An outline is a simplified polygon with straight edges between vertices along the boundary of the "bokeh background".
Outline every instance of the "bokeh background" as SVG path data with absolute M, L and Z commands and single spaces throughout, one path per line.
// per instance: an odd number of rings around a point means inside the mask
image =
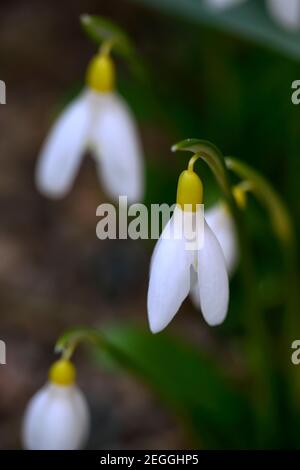
M 255 167 L 269 179 L 286 203 L 299 231 L 300 200 L 298 195 L 299 181 L 300 108 L 291 104 L 291 82 L 299 78 L 300 36 L 283 29 L 269 18 L 262 2 L 250 1 L 252 6 L 238 7 L 239 15 L 215 13 L 206 17 L 193 1 L 66 0 L 62 2 L 2 0 L 0 8 L 0 77 L 7 84 L 7 104 L 0 107 L 0 338 L 7 343 L 7 365 L 0 367 L 0 449 L 20 448 L 20 425 L 26 402 L 46 380 L 47 370 L 53 359 L 53 344 L 66 328 L 83 324 L 106 329 L 107 325 L 136 323 L 146 330 L 146 302 L 148 269 L 153 243 L 140 241 L 99 241 L 96 237 L 96 207 L 107 199 L 98 182 L 92 159 L 87 155 L 71 193 L 64 200 L 52 202 L 40 195 L 34 185 L 34 171 L 39 150 L 52 122 L 63 107 L 82 87 L 86 66 L 96 48 L 82 31 L 79 21 L 80 14 L 87 13 L 106 16 L 126 30 L 134 42 L 147 70 L 147 80 L 140 79 L 131 72 L 124 61 L 117 59 L 119 90 L 131 105 L 139 124 L 147 163 L 147 202 L 175 202 L 177 175 L 186 166 L 187 157 L 169 152 L 173 143 L 188 137 L 197 137 L 212 141 L 228 155 L 234 155 Z M 88 398 L 92 411 L 92 432 L 88 447 L 92 449 L 178 449 L 201 446 L 201 438 L 196 444 L 177 414 L 135 375 L 96 363 L 83 347 L 76 355 L 80 385 Z M 226 373 L 242 380 L 246 371 L 240 342 L 243 337 L 243 294 L 237 272 L 232 282 L 229 318 L 222 327 L 210 329 L 188 299 L 168 330 L 212 357 Z M 245 215 L 252 244 L 258 276 L 256 286 L 267 307 L 266 322 L 272 337 L 279 334 L 286 294 L 284 287 L 282 256 L 268 220 L 261 207 L 251 199 Z M 220 197 L 215 182 L 204 164 L 198 166 L 205 183 L 205 203 L 211 204 Z M 277 436 L 275 447 L 288 447 L 285 438 Z M 289 368 L 289 350 L 284 360 Z

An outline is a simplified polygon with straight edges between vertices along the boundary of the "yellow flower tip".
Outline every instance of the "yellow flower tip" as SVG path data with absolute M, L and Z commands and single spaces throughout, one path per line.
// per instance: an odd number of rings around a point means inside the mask
M 108 54 L 99 54 L 92 58 L 87 70 L 86 80 L 88 87 L 97 92 L 105 93 L 113 90 L 115 83 L 115 69 L 114 64 L 112 60 Z
M 64 386 L 68 386 L 74 384 L 76 377 L 76 370 L 73 364 L 69 360 L 61 359 L 53 363 L 49 371 L 49 380 L 54 384 Z
M 198 175 L 195 172 L 188 169 L 182 172 L 180 176 L 178 181 L 177 192 L 177 204 L 181 206 L 182 210 L 190 210 L 194 213 L 197 209 L 197 205 L 202 204 L 203 200 L 203 187 L 202 182 Z
M 245 190 L 238 186 L 235 186 L 232 190 L 233 196 L 237 204 L 240 209 L 244 209 L 246 208 L 247 200 L 247 196 Z

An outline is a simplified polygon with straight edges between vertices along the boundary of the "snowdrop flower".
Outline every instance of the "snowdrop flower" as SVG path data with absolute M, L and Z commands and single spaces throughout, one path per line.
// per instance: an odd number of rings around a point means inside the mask
M 49 197 L 57 198 L 65 196 L 72 187 L 80 166 L 85 151 L 90 150 L 95 160 L 98 175 L 107 194 L 114 199 L 118 199 L 119 195 L 126 195 L 131 203 L 141 200 L 143 196 L 143 170 L 142 151 L 134 119 L 127 105 L 121 97 L 114 91 L 115 73 L 114 65 L 107 51 L 103 50 L 91 60 L 87 72 L 87 86 L 84 90 L 63 112 L 54 125 L 43 147 L 39 157 L 36 172 L 36 184 L 41 193 Z
M 300 25 L 300 0 L 266 0 L 266 5 L 269 11 L 271 16 L 282 26 L 288 29 L 295 30 L 299 29 Z M 206 0 L 206 3 L 213 8 L 219 9 L 223 9 L 232 7 L 245 2 L 247 0 Z
M 49 377 L 49 382 L 39 391 L 33 396 L 26 410 L 23 425 L 23 430 L 22 434 L 24 447 L 29 450 L 75 450 L 83 447 L 88 437 L 90 417 L 86 401 L 80 390 L 75 386 L 75 369 L 71 362 L 63 359 L 61 359 L 53 364 L 50 370 Z
M 173 215 L 164 229 L 152 256 L 148 294 L 148 315 L 151 332 L 156 333 L 164 329 L 171 321 L 179 309 L 182 303 L 196 282 L 202 313 L 208 324 L 217 325 L 223 322 L 227 313 L 229 297 L 229 288 L 228 277 L 225 260 L 221 247 L 215 235 L 205 219 L 197 218 L 197 212 L 203 196 L 202 182 L 193 170 L 194 156 L 190 161 L 188 169 L 181 174 L 178 182 L 177 195 L 177 203 Z M 203 227 L 203 241 L 193 250 L 187 249 L 188 241 L 182 228 L 182 224 L 177 222 L 182 219 L 195 226 L 195 230 L 198 235 Z

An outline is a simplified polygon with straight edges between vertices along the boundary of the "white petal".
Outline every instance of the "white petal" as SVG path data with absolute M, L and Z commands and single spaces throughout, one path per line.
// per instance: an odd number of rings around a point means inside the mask
M 95 120 L 91 138 L 91 142 L 95 155 L 99 177 L 105 190 L 112 198 L 117 200 L 120 195 L 127 196 L 129 203 L 140 201 L 143 197 L 144 188 L 143 161 L 141 145 L 135 123 L 131 112 L 122 98 L 115 94 L 109 93 L 101 96 L 101 108 Z
M 36 174 L 36 183 L 39 190 L 47 196 L 55 198 L 64 196 L 70 189 L 76 176 L 87 141 L 87 137 L 88 129 L 91 123 L 91 115 L 90 102 L 88 92 L 84 92 L 71 104 L 67 107 L 54 125 L 47 138 L 38 159 Z
M 174 317 L 184 300 L 187 296 L 190 289 L 190 268 L 192 261 L 192 253 L 186 250 L 186 242 L 181 232 L 182 226 L 177 226 L 176 221 L 175 213 L 182 210 L 176 207 L 173 215 L 164 230 L 156 246 L 151 262 L 150 276 L 148 294 L 148 316 L 151 332 L 156 333 L 164 329 Z M 166 233 L 172 234 L 167 238 Z
M 23 443 L 25 448 L 31 450 L 75 450 L 83 447 L 88 437 L 90 416 L 85 398 L 77 387 L 73 386 L 60 386 L 52 384 L 46 384 L 31 400 L 28 406 L 24 417 L 23 428 Z
M 231 215 L 224 204 L 220 203 L 205 211 L 205 217 L 206 221 L 214 233 L 218 240 L 221 246 L 225 259 L 226 263 L 226 267 L 229 275 L 231 275 L 235 269 L 238 259 L 238 246 L 235 228 L 233 220 Z
M 234 6 L 238 5 L 237 4 L 245 2 L 245 0 L 206 0 L 206 3 L 215 8 L 220 8 L 220 9 L 224 8 L 228 8 Z
M 223 252 L 217 239 L 207 223 L 205 223 L 204 234 L 204 247 L 198 251 L 198 283 L 201 309 L 204 317 L 208 324 L 212 325 L 217 325 L 223 322 L 227 313 L 229 297 L 229 288 L 228 277 Z
M 295 30 L 300 28 L 300 0 L 267 0 L 267 4 L 270 12 L 274 19 L 278 21 L 281 25 L 289 29 Z

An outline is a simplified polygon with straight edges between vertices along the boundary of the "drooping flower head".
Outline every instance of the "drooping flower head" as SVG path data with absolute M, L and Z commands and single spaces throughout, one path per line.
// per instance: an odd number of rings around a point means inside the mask
M 130 202 L 135 202 L 142 199 L 144 190 L 142 149 L 133 115 L 124 100 L 114 91 L 115 83 L 115 68 L 109 52 L 109 48 L 103 47 L 100 51 L 91 61 L 87 69 L 86 86 L 79 96 L 65 109 L 52 128 L 41 151 L 38 161 L 36 172 L 36 183 L 39 190 L 48 197 L 58 198 L 66 195 L 73 185 L 85 151 L 89 150 L 94 157 L 98 176 L 105 191 L 111 198 L 116 199 L 121 195 L 127 196 Z
M 225 258 L 218 240 L 203 216 L 203 189 L 202 182 L 193 169 L 195 158 L 190 159 L 189 167 L 179 177 L 177 192 L 177 203 L 173 215 L 164 229 L 152 256 L 148 294 L 148 315 L 151 331 L 155 333 L 160 331 L 166 327 L 176 314 L 184 300 L 195 285 L 199 296 L 202 313 L 207 322 L 211 325 L 217 325 L 223 322 L 227 313 L 229 297 L 229 289 Z M 190 233 L 195 236 L 192 245 Z
M 61 359 L 53 364 L 49 372 L 49 382 L 45 384 L 43 388 L 36 393 L 28 404 L 24 417 L 22 433 L 22 437 L 24 448 L 30 450 L 74 450 L 82 448 L 85 444 L 89 433 L 90 419 L 88 407 L 85 399 L 83 395 L 76 385 L 75 380 L 76 371 L 72 363 L 67 360 Z

